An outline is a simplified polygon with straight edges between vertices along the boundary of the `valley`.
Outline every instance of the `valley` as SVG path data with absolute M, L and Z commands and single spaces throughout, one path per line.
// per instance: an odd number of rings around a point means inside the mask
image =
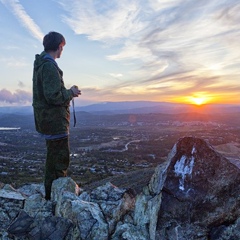
M 114 178 L 118 177 L 118 181 L 128 174 L 132 172 L 139 174 L 151 174 L 156 166 L 160 163 L 166 160 L 168 155 L 172 148 L 179 138 L 187 136 L 191 136 L 203 138 L 211 144 L 218 152 L 231 160 L 234 164 L 239 165 L 240 161 L 240 128 L 236 119 L 236 114 L 220 115 L 182 114 L 125 114 L 103 115 L 96 115 L 83 112 L 77 112 L 77 125 L 75 128 L 71 122 L 70 137 L 71 163 L 68 174 L 81 186 L 88 185 L 109 178 Z M 34 130 L 33 115 L 18 116 L 9 114 L 0 117 L 0 124 L 2 128 L 0 131 L 0 182 L 7 183 L 17 187 L 27 183 L 38 183 L 43 182 L 45 154 L 46 156 L 45 140 Z M 7 127 L 12 129 L 3 129 Z

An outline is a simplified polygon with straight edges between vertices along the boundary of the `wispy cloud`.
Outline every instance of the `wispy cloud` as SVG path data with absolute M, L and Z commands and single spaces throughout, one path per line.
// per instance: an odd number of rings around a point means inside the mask
M 77 34 L 83 34 L 87 35 L 89 39 L 101 41 L 106 42 L 118 39 L 130 37 L 132 34 L 136 34 L 146 26 L 143 22 L 139 21 L 137 17 L 140 11 L 140 7 L 136 1 L 129 0 L 125 0 L 117 1 L 119 0 L 107 1 L 94 1 L 90 0 L 84 1 L 77 1 L 75 0 L 70 2 L 66 0 L 59 1 L 63 8 L 68 14 L 63 17 L 63 21 L 68 24 L 73 31 Z
M 0 48 L 4 50 L 9 50 L 13 51 L 19 49 L 19 47 L 15 45 L 3 45 L 5 46 L 1 46 Z
M 116 53 L 108 56 L 107 60 L 135 64 L 135 70 L 127 74 L 132 74 L 131 81 L 123 82 L 122 91 L 124 93 L 130 84 L 131 92 L 144 86 L 165 94 L 177 93 L 188 94 L 197 89 L 210 92 L 220 88 L 224 89 L 227 83 L 235 89 L 239 75 L 240 63 L 240 50 L 239 46 L 240 32 L 240 2 L 236 0 L 204 0 L 198 1 L 192 0 L 188 1 L 182 0 L 138 0 L 106 1 L 89 0 L 85 1 L 76 1 L 59 0 L 66 12 L 62 20 L 77 34 L 86 34 L 89 39 L 101 42 L 110 46 L 116 45 Z
M 18 81 L 18 85 L 20 88 L 24 88 L 25 86 L 25 85 L 22 81 Z
M 24 8 L 20 3 L 18 0 L 0 0 L 16 17 L 21 24 L 29 31 L 32 36 L 41 41 L 42 41 L 43 35 L 42 31 L 41 30 L 37 24 L 34 21 L 27 13 Z
M 5 103 L 16 104 L 22 104 L 31 103 L 32 99 L 32 94 L 29 92 L 22 90 L 15 90 L 17 91 L 12 93 L 12 92 L 6 89 L 1 89 L 0 92 L 0 102 Z
M 114 78 L 119 78 L 123 77 L 123 74 L 119 73 L 109 73 L 110 76 Z
M 0 57 L 0 62 L 2 62 L 2 65 L 6 65 L 8 67 L 14 67 L 18 68 L 25 67 L 29 65 L 29 63 L 27 63 L 26 59 L 22 57 L 17 58 L 13 57 L 2 57 L 1 59 Z

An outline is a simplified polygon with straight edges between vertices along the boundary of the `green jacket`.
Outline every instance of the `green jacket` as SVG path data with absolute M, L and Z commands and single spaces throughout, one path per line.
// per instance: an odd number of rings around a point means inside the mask
M 50 55 L 43 51 L 40 55 L 38 53 L 35 57 L 33 75 L 33 104 L 35 124 L 36 130 L 40 133 L 50 135 L 54 135 L 68 133 L 69 131 L 70 113 L 69 109 L 70 103 L 73 97 L 73 93 L 70 89 L 66 89 L 64 85 L 63 77 L 63 73 L 54 60 Z

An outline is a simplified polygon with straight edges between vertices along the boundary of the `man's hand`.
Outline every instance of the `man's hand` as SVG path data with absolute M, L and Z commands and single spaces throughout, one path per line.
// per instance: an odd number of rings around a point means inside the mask
M 73 93 L 74 98 L 75 97 L 79 97 L 77 96 L 81 95 L 81 90 L 78 89 L 78 86 L 75 85 L 70 88 Z

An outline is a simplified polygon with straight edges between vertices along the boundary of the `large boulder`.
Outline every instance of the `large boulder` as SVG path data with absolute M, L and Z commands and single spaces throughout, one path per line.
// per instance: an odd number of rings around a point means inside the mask
M 240 215 L 240 173 L 239 169 L 225 158 L 219 154 L 205 141 L 201 139 L 192 137 L 186 137 L 179 140 L 175 145 L 169 155 L 167 166 L 167 176 L 162 189 L 163 197 L 159 214 L 157 230 L 159 239 L 174 239 L 178 236 L 179 239 L 207 239 L 212 229 L 224 225 L 234 224 Z M 159 179 L 159 184 L 162 184 L 162 172 L 156 172 L 152 179 Z

